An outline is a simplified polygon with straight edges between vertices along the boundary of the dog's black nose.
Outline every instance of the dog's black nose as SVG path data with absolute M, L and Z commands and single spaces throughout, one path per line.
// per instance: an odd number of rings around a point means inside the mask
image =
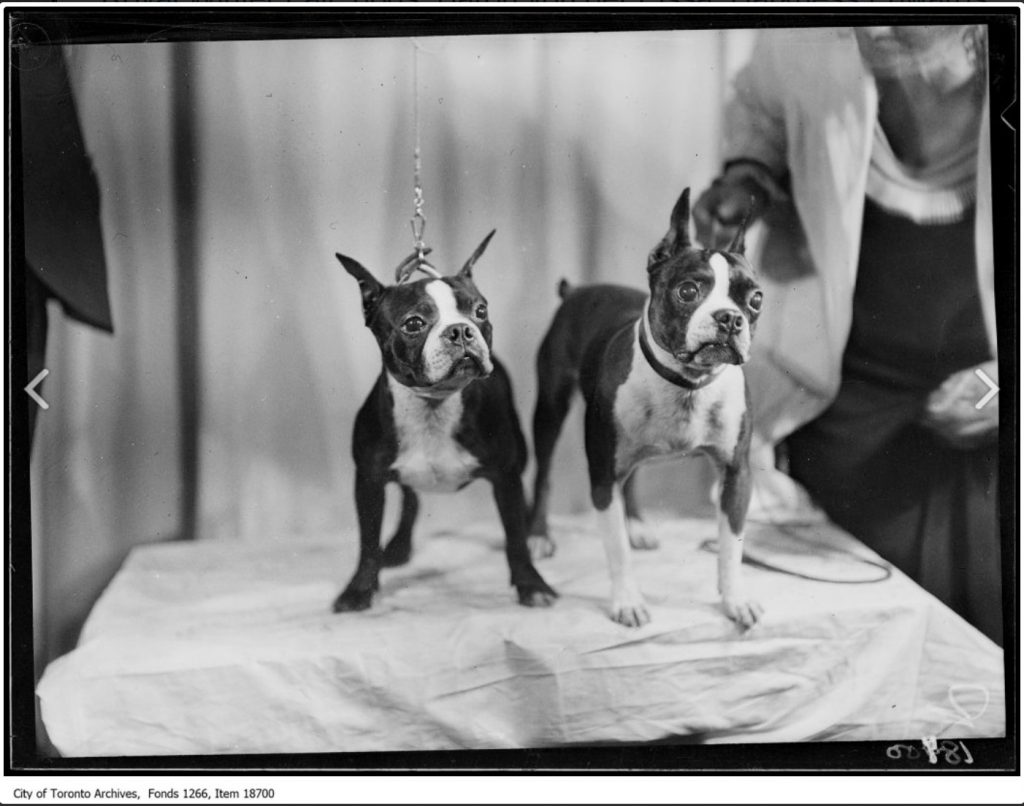
M 742 330 L 744 325 L 744 318 L 742 314 L 737 311 L 729 309 L 723 309 L 714 313 L 713 317 L 719 325 L 719 329 L 727 333 L 736 333 Z
M 472 325 L 464 324 L 458 324 L 447 327 L 441 337 L 453 344 L 460 344 L 464 345 L 473 341 L 474 337 Z

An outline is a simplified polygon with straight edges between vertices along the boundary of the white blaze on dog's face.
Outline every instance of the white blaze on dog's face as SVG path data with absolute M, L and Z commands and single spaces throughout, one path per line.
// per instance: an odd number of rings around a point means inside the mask
M 425 287 L 425 292 L 433 303 L 434 311 L 433 321 L 424 341 L 420 361 L 420 369 L 423 378 L 429 386 L 462 376 L 489 375 L 493 370 L 490 354 L 490 326 L 487 316 L 486 302 L 471 281 L 462 278 L 430 280 Z
M 650 331 L 656 343 L 681 364 L 703 370 L 726 364 L 743 364 L 749 359 L 752 331 L 760 311 L 762 295 L 753 273 L 743 256 L 737 253 L 705 250 L 690 246 L 652 271 L 652 300 L 648 313 Z
M 750 329 L 747 315 L 731 294 L 731 266 L 724 253 L 714 252 L 708 256 L 707 261 L 711 276 L 698 305 L 691 313 L 685 341 L 686 351 L 694 356 L 697 363 L 704 363 L 701 356 L 708 355 L 707 363 L 721 363 L 726 354 L 723 348 L 735 350 L 739 363 L 745 362 L 749 358 L 750 340 Z
M 752 267 L 744 256 L 744 237 L 747 221 L 742 223 L 725 251 L 704 249 L 692 244 L 689 237 L 689 187 L 683 191 L 672 210 L 668 231 L 648 256 L 648 278 L 651 297 L 645 315 L 645 332 L 649 333 L 653 346 L 664 351 L 683 367 L 704 374 L 726 364 L 741 364 L 748 361 L 752 331 L 761 310 L 762 295 Z
M 434 278 L 409 282 L 410 258 L 398 266 L 398 284 L 386 286 L 356 260 L 337 252 L 336 257 L 359 284 L 365 321 L 377 341 L 387 373 L 398 382 L 424 396 L 442 398 L 467 386 L 472 380 L 490 375 L 494 367 L 491 357 L 492 329 L 488 318 L 487 303 L 476 287 L 472 278 L 472 268 L 494 235 L 493 229 L 483 240 L 457 274 L 444 278 L 428 264 L 420 268 Z

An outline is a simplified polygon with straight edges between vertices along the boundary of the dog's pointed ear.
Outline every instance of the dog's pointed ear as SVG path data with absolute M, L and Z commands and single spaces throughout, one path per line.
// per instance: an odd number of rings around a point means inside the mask
M 690 188 L 686 187 L 674 205 L 670 218 L 670 224 L 667 233 L 649 255 L 648 264 L 649 269 L 656 263 L 674 255 L 691 245 L 689 234 L 690 206 Z
M 492 229 L 476 249 L 459 272 L 457 276 L 468 278 L 472 278 L 472 269 L 475 263 L 483 253 L 497 230 Z
M 744 254 L 745 246 L 745 234 L 750 222 L 756 201 L 752 195 L 743 219 L 727 249 L 727 251 L 740 254 Z
M 350 275 L 355 278 L 358 283 L 362 298 L 362 304 L 365 320 L 369 321 L 371 314 L 386 287 L 381 283 L 359 262 L 337 252 L 336 257 Z

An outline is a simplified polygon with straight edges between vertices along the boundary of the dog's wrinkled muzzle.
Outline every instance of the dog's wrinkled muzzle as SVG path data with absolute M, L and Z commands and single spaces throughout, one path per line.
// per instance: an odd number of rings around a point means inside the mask
M 463 355 L 453 359 L 449 373 L 449 377 L 487 377 L 493 370 L 493 366 L 488 357 L 467 351 Z
M 433 355 L 429 360 L 427 375 L 435 384 L 447 387 L 464 385 L 475 379 L 489 376 L 493 371 L 493 363 L 488 349 L 482 338 L 463 344 L 447 344 L 441 353 Z
M 699 346 L 696 350 L 679 352 L 675 355 L 683 364 L 705 369 L 728 364 L 739 365 L 745 364 L 749 357 L 749 345 L 742 344 L 735 339 L 707 342 Z
M 709 367 L 724 364 L 732 364 L 739 365 L 744 363 L 746 358 L 735 343 L 727 342 L 706 344 L 693 354 L 692 363 Z

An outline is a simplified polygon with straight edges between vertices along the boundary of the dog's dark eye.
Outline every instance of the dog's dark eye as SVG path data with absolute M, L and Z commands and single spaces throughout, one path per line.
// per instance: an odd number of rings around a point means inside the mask
M 479 304 L 475 310 L 475 315 L 477 319 L 484 320 L 487 318 L 488 310 L 486 304 Z
M 763 303 L 763 296 L 762 292 L 758 291 L 751 295 L 748 301 L 748 306 L 755 311 L 760 311 Z
M 401 326 L 404 332 L 410 335 L 414 335 L 420 332 L 426 324 L 422 318 L 418 316 L 412 316 L 404 321 Z
M 692 303 L 700 296 L 700 288 L 694 282 L 685 282 L 678 287 L 676 292 L 680 300 L 685 303 Z

